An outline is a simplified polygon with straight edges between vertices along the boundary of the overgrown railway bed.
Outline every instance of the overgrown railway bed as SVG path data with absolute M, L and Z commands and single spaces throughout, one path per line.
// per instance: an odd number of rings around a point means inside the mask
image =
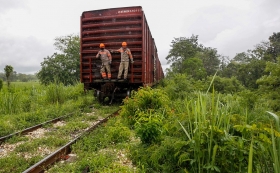
M 72 113 L 56 118 L 53 119 L 36 125 L 31 127 L 29 127 L 25 129 L 8 135 L 1 137 L 0 138 L 0 144 L 11 138 L 15 136 L 24 135 L 32 132 L 44 126 L 45 125 L 52 123 L 55 123 L 64 119 L 74 114 L 75 113 Z
M 50 166 L 56 162 L 62 159 L 67 159 L 70 157 L 68 156 L 71 152 L 71 145 L 72 145 L 83 136 L 89 132 L 93 130 L 103 123 L 108 121 L 109 118 L 118 115 L 118 109 L 117 111 L 103 119 L 99 121 L 77 137 L 68 143 L 51 154 L 37 163 L 26 170 L 22 173 L 38 173 L 43 172 Z
M 0 163 L 11 162 L 4 165 L 0 170 L 0 172 L 6 171 L 15 172 L 21 172 L 27 169 L 25 172 L 43 172 L 54 162 L 68 158 L 71 151 L 71 145 L 73 144 L 83 136 L 97 127 L 101 124 L 105 122 L 111 117 L 117 114 L 117 112 L 111 113 L 115 110 L 119 109 L 118 106 L 103 106 L 97 109 L 94 109 L 94 112 L 76 114 L 72 113 L 37 125 L 15 133 L 2 137 L 1 138 L 0 155 Z M 11 151 L 3 154 L 3 152 L 7 147 L 12 146 Z M 38 135 L 35 133 L 37 133 L 44 132 Z M 38 163 L 34 165 L 37 161 Z M 18 168 L 20 164 L 20 168 Z
M 74 112 L 67 114 L 60 117 L 55 118 L 44 122 L 25 129 L 21 130 L 17 132 L 11 133 L 11 134 L 0 137 L 0 144 L 11 138 L 15 136 L 24 135 L 34 131 L 44 126 L 45 125 L 52 123 L 55 123 L 64 119 L 74 114 Z M 92 108 L 94 106 L 90 105 L 92 106 L 88 106 L 88 108 Z M 82 111 L 82 109 L 79 110 Z

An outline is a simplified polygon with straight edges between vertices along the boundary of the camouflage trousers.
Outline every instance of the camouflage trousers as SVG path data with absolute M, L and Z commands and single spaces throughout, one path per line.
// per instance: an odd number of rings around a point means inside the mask
M 107 70 L 108 76 L 108 78 L 112 78 L 111 77 L 110 65 L 102 65 L 100 72 L 102 76 L 102 78 L 106 78 L 107 77 L 106 72 Z M 105 70 L 106 68 L 106 71 Z
M 129 62 L 121 62 L 119 67 L 118 78 L 119 80 L 121 78 L 123 70 L 124 70 L 124 79 L 127 79 L 128 70 L 129 64 Z

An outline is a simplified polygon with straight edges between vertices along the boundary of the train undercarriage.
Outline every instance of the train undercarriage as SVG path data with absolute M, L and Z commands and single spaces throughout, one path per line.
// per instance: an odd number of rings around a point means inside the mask
M 103 80 L 97 80 L 93 83 L 84 83 L 84 89 L 87 90 L 92 90 L 94 91 L 94 95 L 99 102 L 103 104 L 104 103 L 113 104 L 111 103 L 117 102 L 117 103 L 122 101 L 124 98 L 129 97 L 130 97 L 131 93 L 133 90 L 137 90 L 143 84 L 139 83 L 133 83 L 133 84 L 123 80 L 110 80 L 112 81 L 107 80 L 101 81 Z

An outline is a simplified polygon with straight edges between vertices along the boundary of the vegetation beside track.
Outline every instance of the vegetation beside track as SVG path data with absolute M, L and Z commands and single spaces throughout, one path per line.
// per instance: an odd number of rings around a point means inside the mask
M 85 95 L 83 89 L 83 84 L 77 84 L 73 86 L 64 86 L 61 84 L 51 84 L 47 86 L 35 85 L 27 83 L 25 86 L 20 83 L 19 85 L 13 83 L 10 88 L 4 88 L 0 93 L 0 136 L 3 136 L 43 122 L 61 116 L 65 115 L 68 113 L 74 112 L 86 107 L 93 103 L 93 98 L 92 94 Z
M 25 136 L 17 136 L 10 139 L 4 145 L 16 145 L 15 149 L 0 159 L 0 165 L 4 166 L 0 168 L 0 172 L 21 172 L 25 170 L 42 159 L 67 143 L 76 137 L 83 132 L 86 128 L 90 127 L 93 123 L 107 116 L 114 111 L 119 108 L 115 106 L 109 107 L 96 104 L 99 109 L 94 108 L 94 112 L 92 112 L 92 109 L 87 108 L 84 113 L 78 112 L 71 116 L 65 119 L 57 125 L 56 124 L 49 124 L 42 128 L 44 132 L 41 136 L 35 137 L 31 135 Z M 17 161 L 20 160 L 20 162 Z
M 90 172 L 102 172 L 106 173 L 115 172 L 138 172 L 139 170 L 136 166 L 135 167 L 130 159 L 129 149 L 132 145 L 140 142 L 135 136 L 131 130 L 123 123 L 122 118 L 118 116 L 112 118 L 105 124 L 100 127 L 74 144 L 72 148 L 72 154 L 75 154 L 76 156 L 74 161 L 66 162 L 61 162 L 57 164 L 52 168 L 48 171 L 49 173 L 66 172 L 83 172 L 87 167 Z
M 76 160 L 70 164 L 67 162 L 57 164 L 50 172 L 78 172 L 88 167 L 93 172 L 276 172 L 279 167 L 279 141 L 280 137 L 279 128 L 279 122 L 276 115 L 273 115 L 266 112 L 266 107 L 259 107 L 259 105 L 250 109 L 244 104 L 244 100 L 239 96 L 227 94 L 220 94 L 214 91 L 210 92 L 195 92 L 182 99 L 178 99 L 170 100 L 167 96 L 170 91 L 166 88 L 152 89 L 147 87 L 141 89 L 137 92 L 133 93 L 131 98 L 125 99 L 119 116 L 108 121 L 105 126 L 85 137 L 73 146 L 73 151 L 77 156 Z M 121 158 L 119 153 L 125 153 Z

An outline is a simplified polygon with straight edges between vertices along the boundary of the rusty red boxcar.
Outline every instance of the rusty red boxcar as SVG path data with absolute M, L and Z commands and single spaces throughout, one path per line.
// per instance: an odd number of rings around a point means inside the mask
M 81 17 L 80 34 L 81 41 L 80 56 L 80 77 L 85 89 L 87 90 L 94 89 L 96 95 L 101 103 L 107 96 L 111 100 L 118 96 L 123 98 L 125 96 L 130 95 L 130 91 L 136 89 L 141 86 L 152 86 L 161 80 L 164 76 L 157 52 L 157 48 L 154 40 L 152 36 L 144 13 L 141 6 L 136 6 L 134 7 L 130 7 L 116 8 L 97 10 L 83 12 Z M 127 82 L 122 80 L 116 81 L 121 58 L 121 54 L 112 53 L 112 62 L 111 67 L 112 79 L 111 81 L 101 80 L 100 67 L 101 69 L 101 60 L 95 57 L 99 50 L 99 44 L 104 43 L 107 50 L 115 50 L 120 48 L 122 42 L 126 42 L 133 55 L 134 63 L 129 65 L 128 80 Z

